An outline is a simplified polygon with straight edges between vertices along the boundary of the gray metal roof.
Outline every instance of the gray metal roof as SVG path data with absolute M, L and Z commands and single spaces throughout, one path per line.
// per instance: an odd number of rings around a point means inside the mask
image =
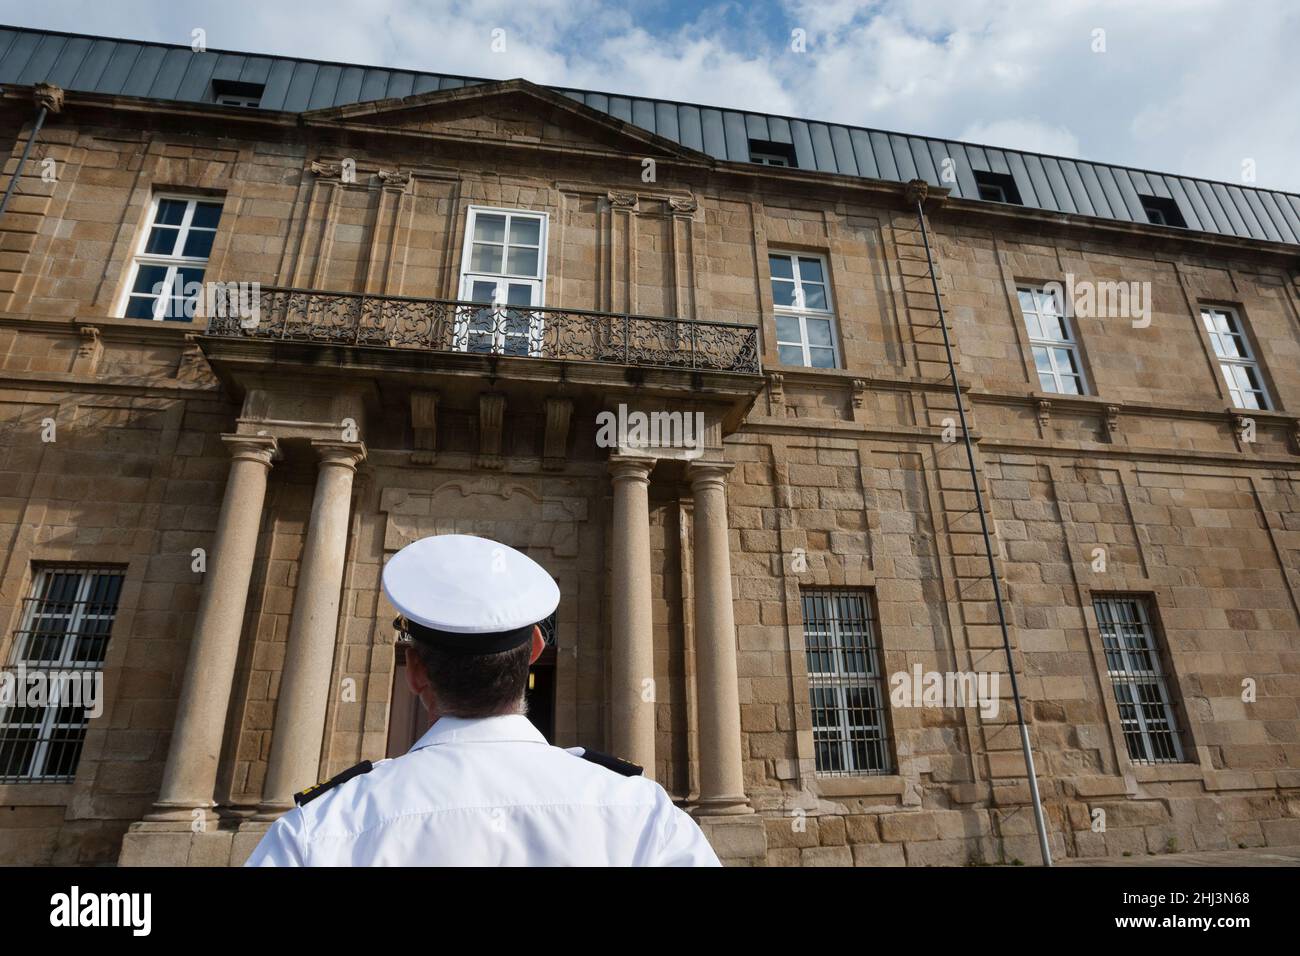
M 1152 196 L 1174 201 L 1190 229 L 1229 236 L 1300 244 L 1300 195 L 1065 158 L 788 117 L 595 92 L 556 88 L 569 98 L 721 160 L 750 162 L 750 138 L 791 145 L 800 168 L 895 181 L 922 178 L 965 199 L 979 200 L 975 171 L 1006 174 L 1013 178 L 1025 207 L 1140 223 L 1149 222 L 1139 197 Z M 0 83 L 27 85 L 47 81 L 69 90 L 211 103 L 214 80 L 264 84 L 261 108 L 295 112 L 454 88 L 492 81 L 458 76 L 221 51 L 194 52 L 188 47 L 0 26 Z M 952 158 L 956 183 L 939 181 L 944 158 Z

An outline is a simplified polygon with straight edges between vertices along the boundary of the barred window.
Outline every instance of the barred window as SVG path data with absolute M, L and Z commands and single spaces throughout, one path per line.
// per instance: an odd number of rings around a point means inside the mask
M 1181 762 L 1184 758 L 1179 731 L 1169 689 L 1160 663 L 1160 650 L 1147 599 L 1134 596 L 1094 596 L 1094 604 L 1110 678 L 1114 691 L 1129 756 L 1134 762 L 1145 764 Z
M 8 690 L 0 710 L 0 783 L 25 782 L 67 782 L 73 780 L 80 757 L 94 694 L 102 691 L 101 674 L 124 576 L 121 570 L 64 565 L 40 570 L 25 604 L 6 669 Z
M 891 765 L 881 674 L 879 642 L 869 593 L 862 590 L 836 589 L 803 590 L 802 607 L 817 773 L 831 775 L 890 773 Z

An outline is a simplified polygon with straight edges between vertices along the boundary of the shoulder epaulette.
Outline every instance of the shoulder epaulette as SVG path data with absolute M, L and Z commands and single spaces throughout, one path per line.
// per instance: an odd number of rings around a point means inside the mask
M 645 768 L 641 766 L 619 757 L 584 748 L 571 748 L 569 752 L 621 775 L 626 776 L 637 776 L 643 774 Z
M 314 800 L 330 790 L 357 776 L 369 773 L 373 768 L 373 762 L 366 760 L 342 772 L 326 781 L 305 789 L 295 794 L 293 798 L 296 806 L 300 807 Z

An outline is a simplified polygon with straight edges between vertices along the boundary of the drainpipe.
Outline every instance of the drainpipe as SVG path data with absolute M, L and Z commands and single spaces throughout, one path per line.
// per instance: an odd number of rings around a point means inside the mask
M 19 163 L 10 180 L 0 204 L 0 218 L 4 215 L 12 195 L 25 167 L 32 147 L 38 137 L 48 113 L 60 113 L 63 105 L 63 88 L 44 83 L 34 85 L 33 89 L 35 102 L 38 107 L 34 124 L 25 144 Z
M 933 292 L 937 308 L 952 385 L 958 411 L 985 549 L 1005 654 L 1030 790 L 1043 865 L 1050 867 L 1052 862 L 1043 808 L 1037 782 L 1031 746 L 1015 669 L 999 579 L 994 562 L 993 548 L 976 467 L 972 441 L 969 433 L 960 386 L 928 236 L 924 205 L 928 190 L 926 180 L 911 180 L 905 187 L 907 200 L 914 203 L 920 225 Z

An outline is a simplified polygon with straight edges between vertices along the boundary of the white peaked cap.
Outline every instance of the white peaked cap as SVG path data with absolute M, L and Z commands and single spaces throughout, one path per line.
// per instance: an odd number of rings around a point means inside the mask
M 402 549 L 389 560 L 382 573 L 383 590 L 402 616 L 417 624 L 440 631 L 461 634 L 494 634 L 540 623 L 556 609 L 561 595 L 557 584 L 539 564 L 517 550 L 487 538 L 453 533 L 422 538 Z

